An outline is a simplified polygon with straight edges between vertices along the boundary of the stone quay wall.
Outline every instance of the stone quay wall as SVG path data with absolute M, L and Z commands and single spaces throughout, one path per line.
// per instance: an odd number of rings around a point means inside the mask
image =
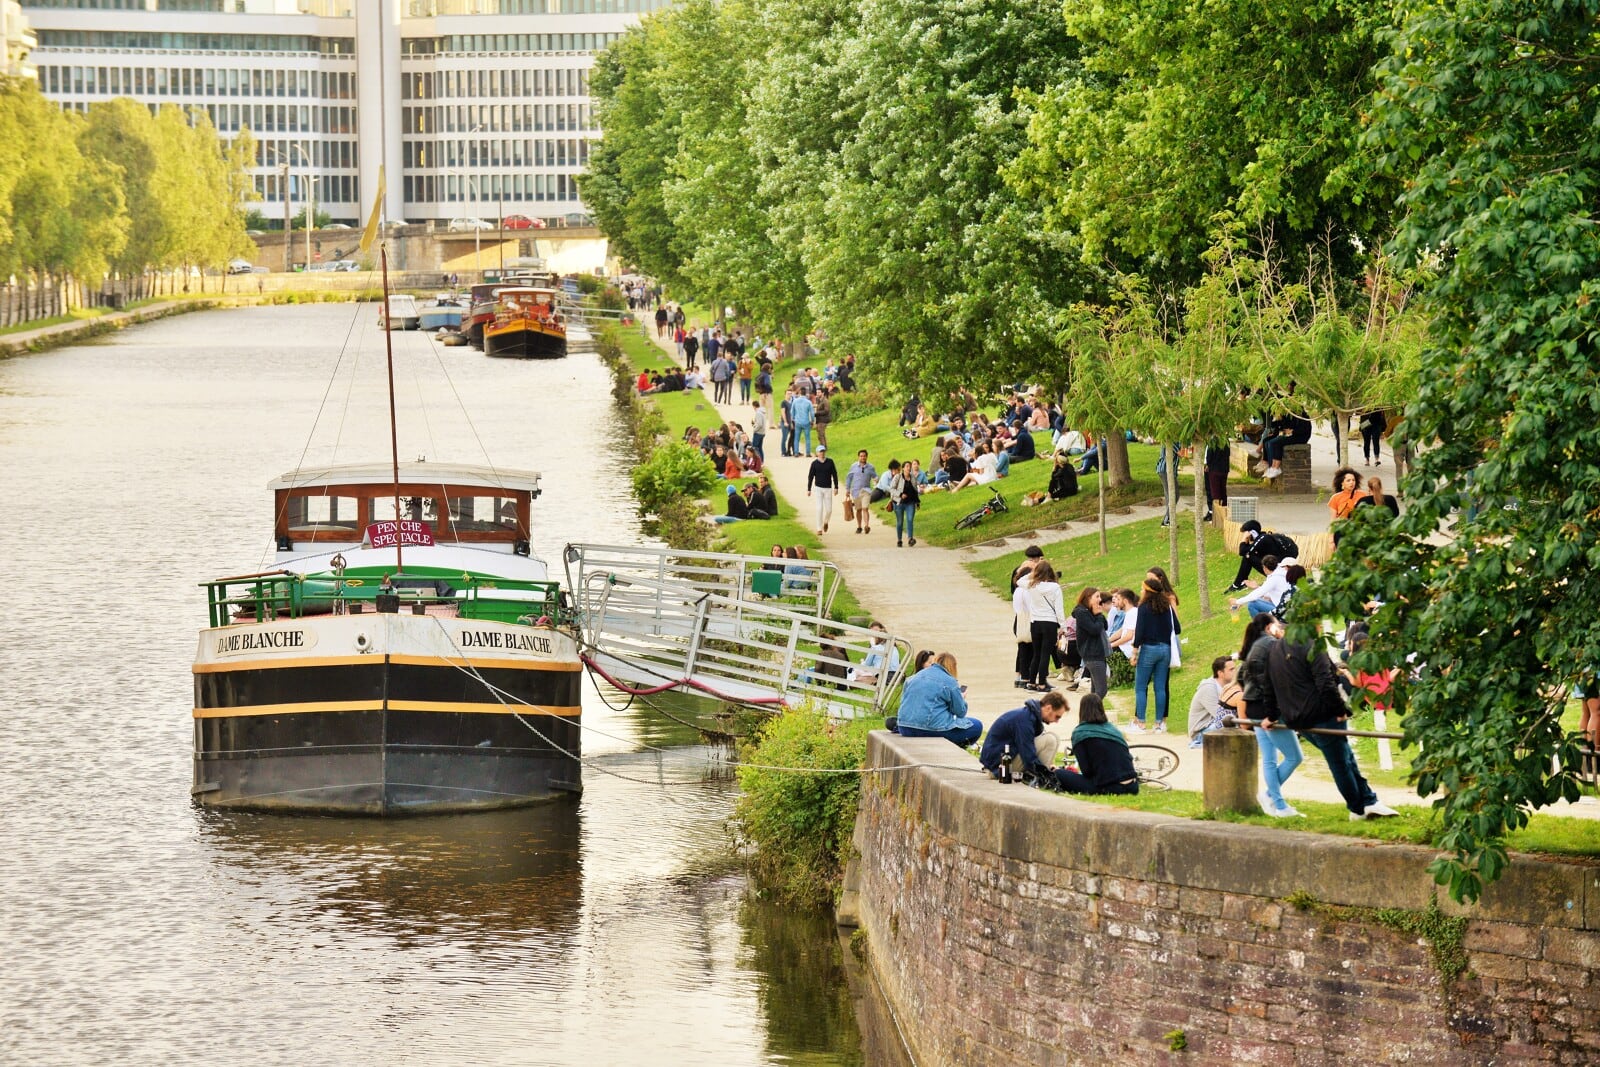
M 1118 1063 L 1236 1064 L 1487 1064 L 1600 1062 L 1600 868 L 1520 857 L 1475 907 L 1454 906 L 1426 873 L 1431 849 L 1129 811 L 994 782 L 977 771 L 976 761 L 945 742 L 874 732 L 868 757 L 873 766 L 931 765 L 870 775 L 864 781 L 856 838 L 855 900 L 869 961 L 918 1063 L 964 1065 Z

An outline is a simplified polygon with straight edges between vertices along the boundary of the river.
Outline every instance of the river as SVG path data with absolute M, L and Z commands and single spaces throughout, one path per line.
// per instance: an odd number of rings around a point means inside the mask
M 204 312 L 169 318 L 92 343 L 0 363 L 0 467 L 15 522 L 9 522 L 10 594 L 0 622 L 6 701 L 0 721 L 0 944 L 0 1063 L 210 1063 L 733 1064 L 877 1062 L 867 1054 L 831 921 L 758 903 L 728 859 L 727 826 L 735 787 L 696 735 L 642 705 L 616 712 L 585 688 L 585 791 L 579 800 L 519 812 L 393 821 L 221 815 L 191 805 L 191 659 L 206 610 L 200 580 L 259 568 L 271 536 L 270 479 L 306 461 L 389 459 L 382 339 L 372 305 L 326 304 Z M 557 571 L 566 540 L 635 544 L 641 537 L 627 482 L 629 458 L 599 360 L 587 353 L 548 363 L 493 360 L 413 334 L 395 335 L 400 455 L 541 470 L 544 495 L 533 507 L 533 546 Z

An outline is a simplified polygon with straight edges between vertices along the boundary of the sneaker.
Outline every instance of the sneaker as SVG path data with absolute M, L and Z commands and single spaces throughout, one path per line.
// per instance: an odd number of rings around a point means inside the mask
M 1397 817 L 1400 813 L 1394 809 L 1380 802 L 1366 807 L 1363 818 L 1376 818 Z
M 1152 732 L 1164 734 L 1168 732 L 1165 720 L 1156 722 Z
M 1275 809 L 1267 792 L 1263 789 L 1256 794 L 1256 799 L 1260 808 L 1264 813 L 1271 814 Z
M 1144 734 L 1149 732 L 1143 723 L 1136 720 L 1135 722 L 1131 723 L 1129 728 L 1133 733 Z
M 863 529 L 859 526 L 858 526 L 855 531 L 858 535 L 859 534 L 863 533 Z
M 1362 822 L 1366 820 L 1367 816 L 1363 813 L 1350 812 L 1348 817 L 1351 822 Z
M 1208 523 L 1214 521 L 1213 511 L 1208 510 L 1205 514 L 1202 521 Z
M 1301 812 L 1286 804 L 1281 807 L 1276 809 L 1266 809 L 1266 813 L 1269 817 L 1278 818 L 1304 817 Z
M 896 545 L 898 547 L 904 547 L 904 545 L 903 541 L 901 541 L 897 540 Z
M 1263 477 L 1268 480 L 1271 480 L 1281 476 L 1282 472 L 1281 468 L 1270 468 L 1264 472 Z
M 1245 584 L 1236 582 L 1228 586 L 1225 591 L 1229 593 L 1240 591 L 1246 588 Z
M 826 533 L 829 528 L 829 524 L 825 523 L 822 529 L 821 533 Z
M 913 547 L 917 544 L 917 540 L 914 538 L 908 538 L 908 545 Z
M 1027 681 L 1020 679 L 1016 679 L 1014 682 L 1014 687 L 1025 689 L 1029 687 L 1029 683 Z

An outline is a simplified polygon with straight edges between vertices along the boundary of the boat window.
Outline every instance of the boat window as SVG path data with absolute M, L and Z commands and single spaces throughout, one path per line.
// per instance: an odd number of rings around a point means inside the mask
M 438 517 L 437 500 L 432 497 L 414 496 L 402 497 L 400 513 L 396 515 L 395 498 L 391 495 L 383 497 L 375 497 L 370 500 L 370 512 L 373 521 L 389 521 L 400 519 L 437 523 Z
M 352 530 L 360 527 L 359 500 L 354 497 L 323 495 L 309 496 L 291 496 L 286 507 L 289 531 L 302 533 L 321 528 L 333 527 Z
M 450 497 L 449 525 L 460 531 L 514 531 L 517 527 L 517 508 L 515 497 L 487 496 L 483 497 Z

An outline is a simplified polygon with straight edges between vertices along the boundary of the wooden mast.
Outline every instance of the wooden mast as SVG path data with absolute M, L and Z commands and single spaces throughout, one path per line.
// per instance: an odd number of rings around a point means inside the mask
M 403 572 L 403 552 L 399 521 L 403 513 L 401 507 L 394 377 L 392 339 L 392 316 L 389 301 L 390 292 L 387 265 L 387 243 L 380 243 L 380 256 L 383 284 L 383 303 L 382 307 L 386 352 L 391 432 L 393 492 L 396 521 L 396 574 Z

